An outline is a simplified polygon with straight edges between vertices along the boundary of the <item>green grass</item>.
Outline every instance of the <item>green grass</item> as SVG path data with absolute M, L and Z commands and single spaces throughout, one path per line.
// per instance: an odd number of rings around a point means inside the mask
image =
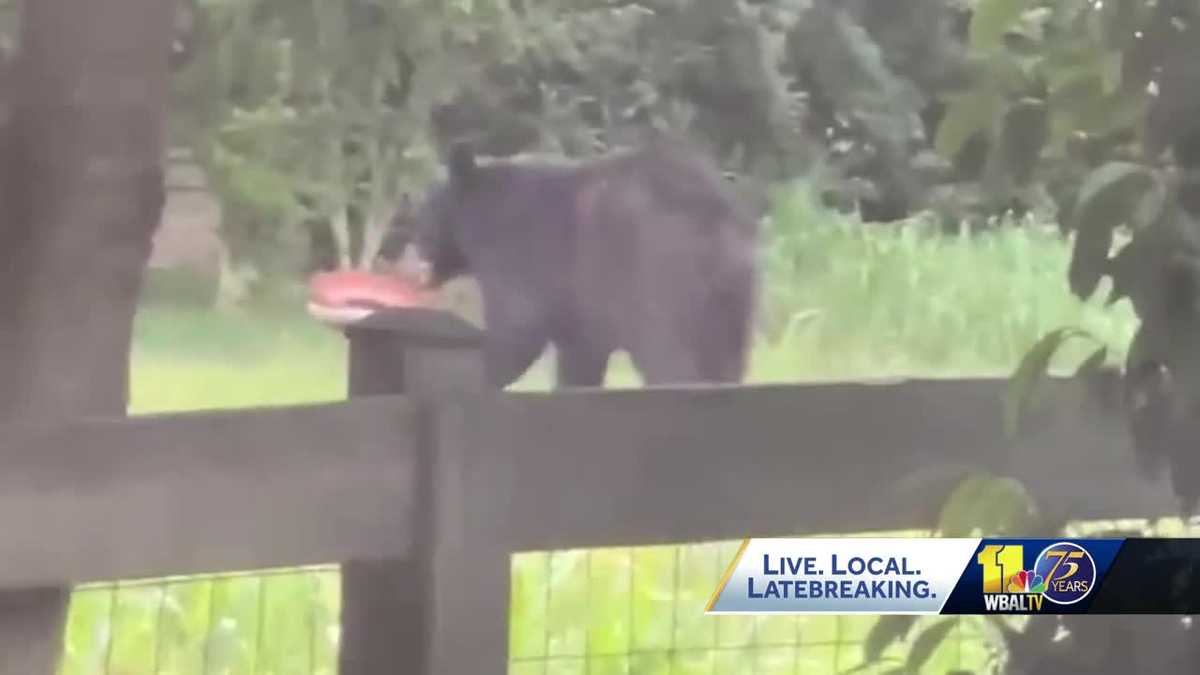
M 346 342 L 340 334 L 316 324 L 297 312 L 275 314 L 268 317 L 252 314 L 231 314 L 190 307 L 179 308 L 151 306 L 141 312 L 135 322 L 131 385 L 131 410 L 136 413 L 228 408 L 344 400 Z
M 1031 344 L 1049 330 L 1064 325 L 1079 325 L 1112 345 L 1115 357 L 1122 357 L 1136 325 L 1127 301 L 1106 308 L 1099 301 L 1081 302 L 1069 293 L 1065 282 L 1070 250 L 1053 225 L 1005 224 L 986 232 L 945 235 L 918 218 L 901 225 L 869 225 L 819 209 L 804 189 L 783 192 L 777 200 L 775 227 L 764 252 L 768 263 L 762 322 L 767 334 L 755 355 L 754 380 L 787 381 L 809 377 L 826 378 L 1008 374 Z M 1085 355 L 1088 345 L 1071 345 L 1054 364 L 1061 369 Z
M 940 236 L 918 221 L 898 227 L 868 227 L 815 207 L 803 190 L 782 195 L 764 253 L 769 263 L 761 335 L 753 355 L 750 380 L 764 382 L 891 376 L 940 376 L 1007 373 L 1036 338 L 1061 325 L 1080 325 L 1109 341 L 1119 357 L 1135 326 L 1128 307 L 1077 302 L 1065 289 L 1068 248 L 1049 228 L 1008 227 L 969 236 Z M 687 546 L 524 554 L 513 560 L 511 673 L 834 673 L 858 665 L 862 640 L 874 617 L 703 617 L 700 612 L 731 554 L 729 542 Z M 335 672 L 337 576 L 329 571 L 302 571 L 285 575 L 181 580 L 122 588 L 80 589 L 73 598 L 63 675 L 121 674 L 266 673 L 281 675 Z M 153 276 L 135 327 L 131 407 L 137 413 L 244 407 L 341 400 L 345 395 L 345 344 L 341 336 L 306 319 L 295 302 L 280 308 L 218 313 L 203 306 L 204 293 L 169 275 Z M 935 656 L 931 672 L 984 662 L 977 624 L 967 619 Z M 548 384 L 551 359 L 547 357 L 518 386 L 540 389 Z M 625 387 L 638 383 L 626 359 L 617 359 L 609 383 Z M 1085 354 L 1082 346 L 1055 362 L 1065 368 Z

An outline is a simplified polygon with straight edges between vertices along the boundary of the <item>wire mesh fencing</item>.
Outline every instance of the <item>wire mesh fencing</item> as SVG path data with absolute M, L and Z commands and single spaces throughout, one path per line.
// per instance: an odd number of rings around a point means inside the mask
M 863 642 L 876 617 L 709 617 L 702 611 L 739 542 L 723 542 L 680 546 L 524 553 L 513 557 L 509 671 L 512 675 L 605 674 L 724 674 L 842 673 L 862 664 Z M 79 587 L 73 596 L 60 673 L 64 675 L 335 675 L 337 662 L 339 590 L 337 567 L 324 566 L 261 572 L 163 579 Z M 930 672 L 982 667 L 989 657 L 983 641 L 968 622 L 962 622 L 930 659 Z M 888 653 L 903 658 L 901 644 Z
M 509 674 L 514 675 L 726 675 L 730 674 L 789 675 L 855 672 L 884 673 L 903 663 L 907 645 L 900 642 L 884 652 L 888 662 L 864 668 L 864 643 L 878 616 L 706 616 L 703 609 L 741 542 L 720 543 L 610 550 L 568 551 L 522 556 L 514 561 Z M 993 659 L 976 618 L 946 619 L 957 624 L 925 665 L 928 673 L 944 673 L 962 668 L 984 673 Z
M 337 568 L 332 566 L 96 585 L 78 588 L 73 594 L 60 670 L 61 675 L 335 675 L 337 658 L 339 590 Z
M 801 675 L 886 673 L 903 664 L 912 642 L 901 641 L 884 650 L 885 663 L 863 668 L 868 638 L 878 616 L 707 616 L 702 612 L 740 541 L 673 546 L 524 553 L 513 557 L 509 640 L 509 675 Z M 73 596 L 60 675 L 332 675 L 336 673 L 340 592 L 336 565 L 261 572 L 173 578 L 79 587 Z M 957 670 L 979 673 L 994 672 L 998 662 L 982 618 L 927 618 L 955 624 L 930 655 L 922 672 L 940 675 Z M 1176 519 L 1149 520 L 1073 524 L 1069 536 L 1085 536 L 1115 528 L 1159 536 L 1183 536 L 1197 529 Z

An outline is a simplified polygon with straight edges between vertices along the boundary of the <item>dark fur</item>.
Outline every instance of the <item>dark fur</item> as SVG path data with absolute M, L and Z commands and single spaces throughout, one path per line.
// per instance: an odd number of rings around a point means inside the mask
M 491 383 L 503 387 L 518 379 L 551 343 L 558 350 L 558 386 L 601 386 L 611 353 L 626 349 L 647 384 L 740 381 L 744 374 L 757 288 L 756 221 L 734 197 L 713 165 L 680 146 L 659 142 L 639 150 L 578 164 L 504 161 L 478 165 L 468 150 L 458 147 L 448 163 L 448 180 L 434 187 L 412 218 L 398 217 L 398 230 L 410 232 L 437 285 L 464 273 L 476 277 L 482 293 L 487 334 L 485 357 Z

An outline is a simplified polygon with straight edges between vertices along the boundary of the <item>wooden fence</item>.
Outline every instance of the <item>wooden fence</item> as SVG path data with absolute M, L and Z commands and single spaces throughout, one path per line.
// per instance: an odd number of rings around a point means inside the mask
M 1014 476 L 1028 484 L 1043 505 L 1082 518 L 1157 516 L 1174 512 L 1168 489 L 1133 477 L 1123 428 L 1081 385 L 1071 381 L 1050 382 L 1017 441 L 1006 441 L 1001 426 L 1002 380 L 948 380 L 749 387 L 697 387 L 539 394 L 490 392 L 483 383 L 479 333 L 448 315 L 416 310 L 381 315 L 350 330 L 350 400 L 346 403 L 231 412 L 85 420 L 51 428 L 8 428 L 0 439 L 0 589 L 343 561 L 342 674 L 387 673 L 499 673 L 506 662 L 510 554 L 516 551 L 648 544 L 930 526 L 935 501 L 905 479 L 913 473 L 968 463 Z

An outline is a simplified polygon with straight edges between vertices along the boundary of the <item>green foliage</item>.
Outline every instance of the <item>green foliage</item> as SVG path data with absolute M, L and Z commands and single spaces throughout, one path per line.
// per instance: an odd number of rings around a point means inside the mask
M 1027 0 L 980 0 L 975 5 L 969 28 L 969 42 L 974 48 L 984 50 L 1003 47 L 1003 39 L 1011 27 L 1021 19 L 1024 11 L 1032 3 Z
M 1079 326 L 1113 348 L 1113 357 L 1122 358 L 1135 326 L 1127 303 L 1107 307 L 1094 300 L 1080 301 L 1063 284 L 1070 253 L 1054 226 L 1008 221 L 1012 225 L 946 237 L 935 223 L 919 218 L 888 226 L 865 224 L 822 207 L 812 188 L 800 185 L 777 191 L 762 250 L 766 280 L 761 311 L 763 354 L 793 363 L 785 373 L 805 372 L 817 377 L 865 377 L 938 371 L 948 366 L 960 373 L 993 374 L 1010 373 L 1025 351 L 1047 332 L 1064 324 Z M 1056 354 L 1050 364 L 1056 373 L 1071 369 L 1094 351 L 1087 341 L 1072 341 Z
M 926 664 L 935 651 L 948 636 L 956 626 L 957 622 L 953 617 L 933 622 L 922 630 L 920 632 L 914 641 L 905 664 L 904 673 L 918 673 Z
M 1031 531 L 1039 515 L 1033 498 L 1019 481 L 1009 478 L 977 473 L 968 476 L 951 492 L 943 507 L 938 526 L 939 533 L 947 537 L 994 536 L 1020 536 Z
M 1090 356 L 1082 362 L 1075 372 L 1075 377 L 1087 377 L 1100 372 L 1103 367 L 1107 362 L 1109 350 L 1108 346 L 1101 346 Z
M 893 663 L 898 659 L 884 654 L 887 649 L 911 637 L 911 642 L 907 655 L 901 665 L 877 671 L 896 675 L 915 675 L 921 671 L 961 622 L 953 618 L 938 618 L 930 620 L 920 620 L 917 616 L 903 615 L 886 615 L 879 618 L 869 632 L 864 643 L 864 660 L 859 666 L 845 671 L 841 675 L 849 675 Z
M 1085 338 L 1095 341 L 1094 337 L 1085 331 L 1071 327 L 1057 329 L 1046 334 L 1035 343 L 1024 356 L 1010 379 L 1004 402 L 1004 421 L 1005 433 L 1011 437 L 1018 433 L 1021 418 L 1029 407 L 1036 385 L 1047 372 L 1052 359 L 1064 343 L 1073 338 Z
M 987 616 L 974 619 L 970 624 L 979 632 L 987 658 L 974 666 L 988 666 L 996 672 L 1052 673 L 1074 668 L 1173 672 L 1192 656 L 1180 657 L 1180 649 L 1194 644 L 1194 637 L 1177 616 L 1162 616 L 1147 626 L 1146 618 L 1033 615 L 1028 617 Z M 1073 523 L 1057 514 L 1046 513 L 1019 483 L 1009 478 L 978 473 L 967 476 L 949 494 L 938 529 L 943 536 L 1091 537 L 1096 538 L 1189 536 L 1190 525 L 1178 519 L 1162 519 L 1155 523 L 1140 521 L 1120 523 Z M 885 617 L 876 623 L 865 639 L 863 664 L 847 672 L 860 672 L 873 667 L 882 668 L 898 660 L 888 652 L 904 639 L 912 644 L 904 664 L 885 671 L 899 675 L 920 672 L 924 656 L 943 647 L 955 627 L 938 618 Z
M 326 230 L 338 246 L 334 254 L 342 266 L 369 264 L 401 193 L 418 188 L 432 174 L 436 161 L 426 129 L 433 106 L 479 75 L 481 66 L 514 51 L 516 38 L 500 19 L 512 12 L 504 0 L 443 5 L 413 0 L 379 3 L 356 0 L 312 3 L 204 0 L 199 4 L 206 27 L 197 58 L 178 76 L 182 141 L 192 144 L 211 175 L 225 211 L 222 232 L 236 263 L 249 265 L 268 276 L 296 273 L 310 252 L 312 228 Z
M 1039 192 L 1052 197 L 1061 226 L 1075 235 L 1067 283 L 1078 298 L 1091 298 L 1105 277 L 1111 281 L 1107 302 L 1128 298 L 1141 325 L 1126 370 L 1135 372 L 1149 363 L 1166 371 L 1175 383 L 1166 408 L 1171 409 L 1200 392 L 1200 303 L 1197 299 L 1200 277 L 1200 186 L 1195 169 L 1200 168 L 1200 98 L 1195 95 L 1196 18 L 1199 5 L 1187 2 L 1124 2 L 989 0 L 976 6 L 968 39 L 971 58 L 980 64 L 965 91 L 954 99 L 940 131 L 939 149 L 959 160 L 972 139 L 992 134 L 981 174 L 987 199 L 1032 204 Z M 1011 430 L 1051 352 L 1073 331 L 1051 333 L 1029 353 L 1015 375 L 1005 409 Z M 1172 445 L 1186 446 L 1193 431 L 1186 416 L 1171 417 L 1149 432 L 1130 410 L 1135 452 L 1149 454 L 1160 439 L 1174 439 Z M 1173 461 L 1172 478 L 1176 491 L 1189 502 L 1196 468 Z M 1016 111 L 1025 105 L 1019 124 L 996 123 L 999 110 Z M 1099 352 L 1079 370 L 1089 378 L 1108 352 Z
M 869 633 L 864 643 L 864 667 L 881 661 L 888 647 L 907 636 L 918 619 L 914 615 L 886 615 L 880 617 Z
M 511 59 L 494 64 L 480 81 L 471 83 L 444 114 L 438 142 L 444 144 L 453 138 L 471 138 L 495 154 L 512 154 L 533 149 L 548 149 L 582 156 L 635 142 L 646 130 L 656 128 L 687 136 L 710 149 L 733 169 L 776 178 L 792 164 L 799 140 L 795 120 L 798 104 L 778 66 L 783 43 L 783 28 L 775 4 L 739 2 L 717 3 L 604 3 L 575 1 L 527 3 L 514 17 L 523 48 Z
M 923 115 L 962 68 L 953 26 L 957 3 L 947 0 L 907 0 L 882 13 L 876 3 L 780 0 L 701 3 L 661 0 L 645 3 L 563 0 L 430 3 L 419 0 L 341 0 L 325 3 L 199 0 L 196 54 L 177 77 L 176 137 L 198 149 L 228 207 L 223 228 L 235 258 L 260 269 L 272 247 L 310 249 L 303 226 L 332 230 L 340 264 L 365 264 L 397 194 L 424 186 L 434 168 L 435 151 L 453 139 L 472 139 L 494 155 L 545 149 L 580 156 L 636 141 L 647 128 L 667 129 L 708 147 L 733 171 L 763 183 L 804 174 L 822 181 L 826 197 L 839 204 L 880 203 L 879 215 L 902 215 L 922 204 L 924 175 L 941 170 L 926 149 Z
M 1071 290 L 1081 297 L 1088 297 L 1094 292 L 1100 280 L 1109 270 L 1109 256 L 1116 228 L 1125 225 L 1137 228 L 1147 227 L 1159 219 L 1163 211 L 1165 196 L 1163 187 L 1154 173 L 1139 165 L 1125 162 L 1110 162 L 1096 169 L 1086 177 L 1079 190 L 1072 213 L 1076 237 L 1069 276 Z
M 1107 163 L 1148 165 L 1153 158 L 1140 145 L 1146 111 L 1159 111 L 1160 128 L 1189 121 L 1182 77 L 1154 79 L 1172 45 L 1188 45 L 1188 3 L 1089 2 L 1085 0 L 897 0 L 891 3 L 827 0 L 708 3 L 661 0 L 641 3 L 571 0 L 457 2 L 339 0 L 328 3 L 201 0 L 198 54 L 178 76 L 177 135 L 198 148 L 227 206 L 223 229 L 235 259 L 269 276 L 293 269 L 313 245 L 311 232 L 330 231 L 340 265 L 366 264 L 399 192 L 419 190 L 434 172 L 437 150 L 453 139 L 470 138 L 495 155 L 544 150 L 582 156 L 635 141 L 648 128 L 668 129 L 709 147 L 729 169 L 759 184 L 806 175 L 823 202 L 860 209 L 865 220 L 902 218 L 926 207 L 940 213 L 943 224 L 969 220 L 978 226 L 1010 208 L 1059 218 L 1067 229 L 1085 222 L 1102 234 L 1079 238 L 1078 288 L 1094 287 L 1099 269 L 1087 262 L 1106 258 L 1105 232 L 1119 210 L 1100 207 L 1082 187 Z
M 919 113 L 926 103 L 925 95 L 913 82 L 893 72 L 883 51 L 872 35 L 845 10 L 830 2 L 814 2 L 812 8 L 800 15 L 787 37 L 788 68 L 808 91 L 810 119 L 804 128 L 811 134 L 841 135 L 845 150 L 838 152 L 835 144 L 823 159 L 832 164 L 835 177 L 861 176 L 871 183 L 880 202 L 891 203 L 890 210 L 903 216 L 915 203 L 917 190 L 910 178 L 913 140 L 921 137 Z M 843 188 L 835 184 L 830 187 L 835 193 Z
M 1149 92 L 1154 69 L 1143 62 L 1156 57 L 1148 50 L 1151 37 L 1164 37 L 1160 25 L 1174 10 L 1169 3 L 1160 3 L 1014 0 L 983 0 L 974 6 L 967 37 L 972 76 L 961 87 L 944 98 L 949 103 L 934 144 L 945 157 L 964 163 L 964 153 L 984 148 L 986 155 L 979 163 L 987 201 L 996 207 L 1012 203 L 1025 208 L 1055 208 L 1066 226 L 1079 219 L 1070 215 L 1078 189 L 1090 169 L 1106 161 L 1139 161 L 1142 124 L 1153 100 Z

